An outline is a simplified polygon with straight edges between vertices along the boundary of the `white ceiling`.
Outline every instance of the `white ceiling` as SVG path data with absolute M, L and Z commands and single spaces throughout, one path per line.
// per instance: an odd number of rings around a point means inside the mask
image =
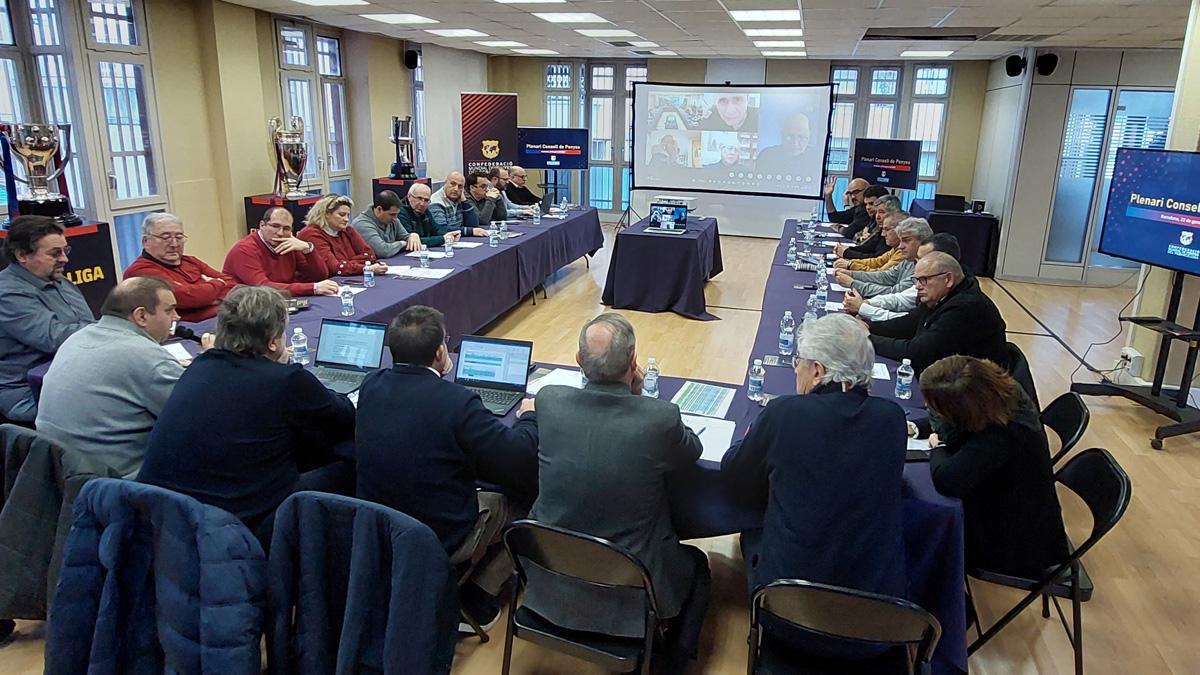
M 570 57 L 631 57 L 631 48 L 611 46 L 610 40 L 650 40 L 682 57 L 761 57 L 761 49 L 754 46 L 753 39 L 803 39 L 809 59 L 896 59 L 903 50 L 954 50 L 953 59 L 984 59 L 1002 56 L 1024 45 L 1105 48 L 1181 48 L 1188 12 L 1188 0 L 595 0 L 547 4 L 504 4 L 491 0 L 372 0 L 361 6 L 313 7 L 289 0 L 231 0 L 238 4 L 344 28 L 491 54 L 514 54 L 510 49 L 481 47 L 474 40 L 515 40 L 536 48 L 548 48 Z M 1035 41 L 1011 40 L 964 42 L 918 41 L 862 41 L 867 28 L 995 28 L 994 35 L 1049 36 Z M 748 38 L 726 10 L 801 9 L 802 22 L 740 23 L 745 28 L 803 28 L 803 38 Z M 594 12 L 614 25 L 548 23 L 530 12 Z M 412 13 L 438 20 L 437 25 L 411 26 L 388 25 L 358 16 L 371 13 Z M 596 39 L 577 34 L 575 28 L 625 28 L 639 37 Z M 487 34 L 488 38 L 442 38 L 423 31 L 427 29 L 471 28 Z

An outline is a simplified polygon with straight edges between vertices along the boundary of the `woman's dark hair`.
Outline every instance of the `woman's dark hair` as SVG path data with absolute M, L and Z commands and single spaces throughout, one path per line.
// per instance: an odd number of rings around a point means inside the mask
M 955 428 L 970 432 L 979 432 L 990 426 L 1007 424 L 1014 418 L 1020 398 L 1019 385 L 1002 367 L 990 361 L 967 356 L 950 356 L 937 361 L 924 370 L 920 377 L 920 387 L 927 406 Z

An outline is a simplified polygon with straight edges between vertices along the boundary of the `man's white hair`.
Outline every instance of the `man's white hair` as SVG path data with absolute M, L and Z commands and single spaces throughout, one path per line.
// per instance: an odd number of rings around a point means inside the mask
M 875 352 L 866 332 L 855 319 L 845 314 L 831 314 L 803 323 L 797 340 L 796 356 L 807 361 L 821 363 L 826 371 L 822 384 L 838 383 L 853 387 L 869 387 L 875 360 Z

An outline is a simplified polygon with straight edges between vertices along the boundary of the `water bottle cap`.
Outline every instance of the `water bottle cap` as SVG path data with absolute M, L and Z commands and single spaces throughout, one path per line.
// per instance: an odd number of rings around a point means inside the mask
M 785 310 L 784 315 L 786 317 L 790 317 L 792 314 L 793 313 L 789 310 Z
M 753 362 L 755 366 L 761 366 L 763 362 L 762 359 L 754 359 L 754 362 Z
M 656 360 L 655 357 L 649 357 L 648 360 L 648 364 L 656 364 Z
M 911 360 L 907 358 L 903 358 L 905 359 L 902 359 L 902 365 L 911 365 Z
M 302 334 L 302 329 L 301 327 L 298 327 L 294 328 L 294 334 Z

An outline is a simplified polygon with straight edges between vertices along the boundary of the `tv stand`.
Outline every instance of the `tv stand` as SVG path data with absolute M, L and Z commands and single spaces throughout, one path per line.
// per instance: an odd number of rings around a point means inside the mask
M 1176 322 L 1185 278 L 1184 273 L 1175 271 L 1166 318 L 1154 317 L 1119 317 L 1120 321 L 1134 324 L 1162 335 L 1153 383 L 1149 386 L 1121 385 L 1109 382 L 1072 384 L 1071 390 L 1082 395 L 1107 396 L 1123 396 L 1177 422 L 1175 424 L 1159 426 L 1150 442 L 1152 448 L 1161 451 L 1164 439 L 1200 431 L 1200 410 L 1188 405 L 1191 385 L 1200 348 L 1200 306 L 1190 329 Z M 1176 340 L 1189 344 L 1179 389 L 1174 396 L 1162 393 L 1171 344 Z

